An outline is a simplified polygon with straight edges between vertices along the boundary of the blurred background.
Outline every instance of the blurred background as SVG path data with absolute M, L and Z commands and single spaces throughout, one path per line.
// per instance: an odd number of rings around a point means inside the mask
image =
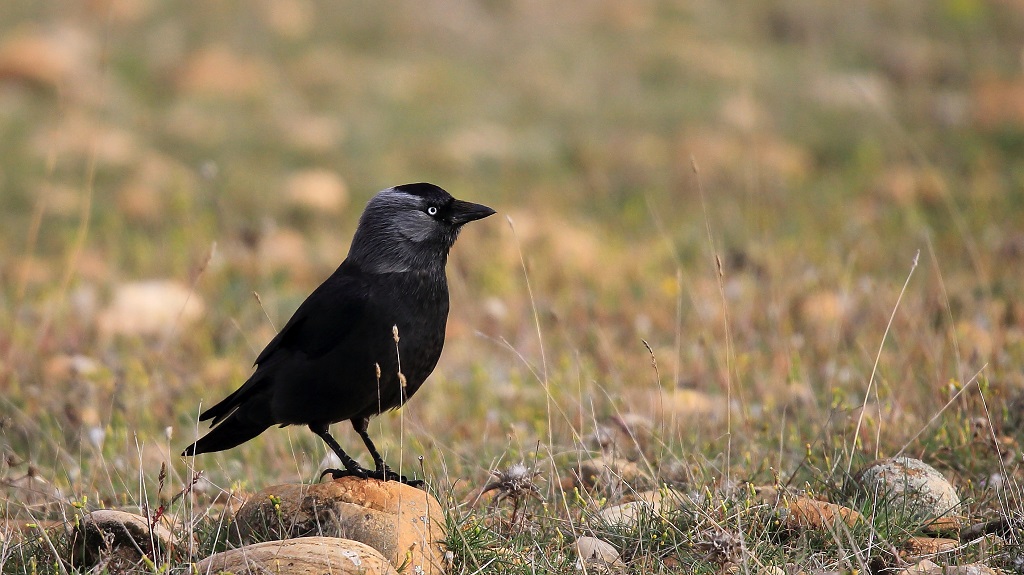
M 758 454 L 770 451 L 776 468 L 793 469 L 810 441 L 851 453 L 853 428 L 867 397 L 869 410 L 858 454 L 892 453 L 909 441 L 980 370 L 998 433 L 1020 438 L 1024 355 L 1024 4 L 1018 0 L 869 1 L 848 3 L 796 0 L 372 2 L 95 0 L 68 2 L 0 2 L 0 443 L 7 496 L 21 502 L 26 477 L 60 491 L 113 499 L 167 465 L 178 482 L 187 468 L 177 453 L 198 435 L 197 414 L 243 382 L 256 355 L 309 292 L 341 262 L 366 199 L 389 185 L 429 180 L 461 198 L 494 206 L 500 215 L 465 229 L 449 264 L 453 308 L 446 351 L 434 377 L 410 406 L 371 424 L 390 461 L 409 467 L 423 454 L 427 475 L 482 476 L 497 458 L 518 460 L 542 443 L 551 453 L 574 453 L 610 419 L 632 416 L 657 430 L 668 452 L 715 460 L 728 447 L 745 474 L 765 471 Z M 299 430 L 271 430 L 244 447 L 196 459 L 214 485 L 312 478 L 325 452 L 316 436 Z M 970 392 L 942 417 L 943 446 L 970 448 L 969 420 L 986 414 L 980 395 Z M 341 430 L 342 445 L 361 454 L 355 435 Z M 914 449 L 929 451 L 927 432 Z

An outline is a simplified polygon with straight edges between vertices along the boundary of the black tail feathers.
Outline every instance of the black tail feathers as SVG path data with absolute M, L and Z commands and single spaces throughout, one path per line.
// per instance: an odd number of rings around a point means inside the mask
M 252 420 L 245 417 L 241 410 L 237 410 L 222 422 L 197 441 L 188 447 L 182 452 L 182 456 L 192 456 L 203 453 L 220 451 L 232 448 L 257 436 L 268 428 L 270 424 Z

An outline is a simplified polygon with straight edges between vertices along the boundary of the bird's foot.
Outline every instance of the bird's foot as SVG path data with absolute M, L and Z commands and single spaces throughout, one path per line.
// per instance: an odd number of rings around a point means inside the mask
M 320 476 L 321 481 L 325 476 L 329 474 L 336 480 L 345 477 L 357 477 L 363 479 L 369 477 L 372 472 L 361 467 L 357 467 L 353 468 L 340 469 L 332 468 L 325 469 Z
M 361 467 L 349 469 L 340 469 L 330 468 L 323 471 L 320 476 L 321 481 L 329 473 L 335 480 L 345 477 L 357 477 L 361 479 L 373 478 L 383 481 L 397 481 L 410 486 L 418 488 L 423 488 L 425 484 L 423 480 L 411 479 L 397 473 L 385 466 L 383 469 L 369 470 Z
M 392 470 L 389 467 L 385 466 L 372 471 L 368 471 L 366 476 L 384 481 L 396 481 L 417 488 L 423 488 L 425 484 L 423 480 L 411 479 Z

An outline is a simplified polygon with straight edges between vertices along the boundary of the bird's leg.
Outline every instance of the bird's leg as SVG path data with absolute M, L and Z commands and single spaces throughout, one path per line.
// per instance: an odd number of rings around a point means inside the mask
M 395 480 L 414 487 L 422 487 L 425 483 L 421 480 L 410 479 L 393 471 L 385 462 L 370 438 L 367 432 L 369 422 L 369 418 L 355 418 L 351 420 L 353 427 L 364 443 L 375 463 L 375 471 L 367 476 L 386 481 L 389 480 Z
M 364 443 L 370 454 L 374 462 L 376 471 L 388 474 L 392 474 L 396 475 L 385 462 L 373 443 L 368 434 L 368 430 L 369 418 L 355 418 L 351 420 L 353 427 Z
M 334 479 L 347 476 L 353 476 L 364 478 L 368 477 L 368 471 L 362 467 L 344 451 L 334 438 L 329 433 L 327 424 L 309 424 L 309 428 L 322 439 L 340 459 L 345 468 L 344 470 L 329 468 L 325 470 L 321 473 L 321 480 L 326 474 L 330 473 Z

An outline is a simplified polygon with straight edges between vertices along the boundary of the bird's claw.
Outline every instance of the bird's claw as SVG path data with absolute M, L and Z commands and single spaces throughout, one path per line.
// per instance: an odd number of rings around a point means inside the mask
M 423 488 L 425 484 L 423 480 L 413 479 L 408 478 L 395 472 L 386 466 L 384 469 L 379 469 L 368 473 L 368 476 L 385 481 L 396 481 L 417 488 Z
M 371 471 L 360 467 L 352 469 L 341 469 L 329 468 L 324 470 L 320 476 L 321 481 L 329 473 L 335 480 L 345 477 L 357 477 L 363 479 L 371 478 L 383 481 L 396 481 L 417 488 L 423 488 L 425 484 L 424 480 L 414 479 L 410 479 L 393 471 L 388 467 Z
M 360 468 L 344 469 L 328 468 L 323 471 L 320 476 L 321 481 L 325 476 L 329 474 L 336 480 L 341 478 L 350 476 L 365 479 L 370 476 L 370 472 L 366 469 Z

